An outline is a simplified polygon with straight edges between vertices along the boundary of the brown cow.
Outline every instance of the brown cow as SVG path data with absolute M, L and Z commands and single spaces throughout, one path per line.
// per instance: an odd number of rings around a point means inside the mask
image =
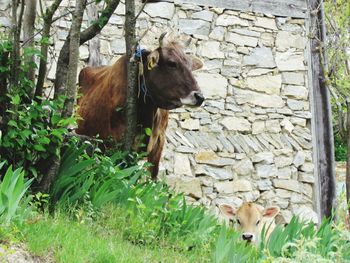
M 152 129 L 152 134 L 145 142 L 147 146 L 148 160 L 154 165 L 151 169 L 152 178 L 156 178 L 158 171 L 161 154 L 165 139 L 165 132 L 168 122 L 168 110 L 177 108 L 183 105 L 200 106 L 204 100 L 203 96 L 192 73 L 203 66 L 202 62 L 197 58 L 188 56 L 184 53 L 180 44 L 175 41 L 164 43 L 162 34 L 159 47 L 153 51 L 143 50 L 141 59 L 143 66 L 143 76 L 140 76 L 140 82 L 144 81 L 144 90 L 139 87 L 137 124 L 140 134 L 148 127 Z M 111 66 L 105 66 L 98 68 L 87 67 L 81 70 L 79 77 L 79 84 L 83 95 L 79 100 L 78 114 L 83 118 L 78 123 L 77 133 L 92 136 L 99 134 L 103 140 L 111 136 L 116 140 L 121 140 L 125 131 L 126 123 L 125 108 L 127 84 L 127 58 L 125 54 Z

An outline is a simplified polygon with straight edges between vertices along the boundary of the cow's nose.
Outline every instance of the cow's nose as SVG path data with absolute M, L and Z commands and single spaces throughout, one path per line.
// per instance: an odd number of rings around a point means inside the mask
M 242 235 L 242 239 L 247 241 L 250 242 L 252 241 L 253 237 L 253 235 L 251 234 L 246 233 Z
M 196 106 L 200 106 L 203 102 L 205 98 L 204 97 L 201 93 L 197 92 L 195 93 L 194 94 L 194 95 L 196 99 Z

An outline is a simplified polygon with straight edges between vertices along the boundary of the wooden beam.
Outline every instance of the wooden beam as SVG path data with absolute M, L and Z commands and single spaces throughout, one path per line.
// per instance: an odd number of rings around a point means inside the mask
M 237 0 L 174 0 L 175 3 L 180 4 L 191 4 L 229 9 L 240 11 L 254 12 L 279 16 L 286 17 L 303 18 L 307 18 L 307 5 L 306 0 L 243 0 L 245 1 Z
M 316 197 L 316 201 L 318 201 L 319 214 L 320 218 L 325 216 L 329 218 L 332 214 L 332 210 L 335 204 L 335 191 L 334 144 L 332 124 L 332 119 L 329 90 L 328 90 L 324 76 L 324 72 L 327 66 L 327 63 L 324 50 L 323 49 L 325 38 L 324 18 L 322 9 L 323 7 L 323 0 L 308 0 L 308 5 L 310 16 L 307 20 L 308 28 L 308 34 L 310 38 L 309 67 L 309 82 L 311 100 L 313 141 L 314 149 L 314 173 L 317 180 L 315 185 Z

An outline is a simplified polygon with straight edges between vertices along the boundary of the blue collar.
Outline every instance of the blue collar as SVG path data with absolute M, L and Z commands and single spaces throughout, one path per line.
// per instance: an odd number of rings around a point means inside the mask
M 146 86 L 145 83 L 145 78 L 143 72 L 142 73 L 142 75 L 139 71 L 138 77 L 139 89 L 138 97 L 142 96 L 144 99 L 145 104 L 146 102 L 146 97 L 148 97 L 150 98 L 152 102 L 154 102 L 152 97 L 148 91 Z M 146 49 L 143 49 L 138 45 L 135 51 L 134 56 L 135 60 L 142 64 L 142 68 L 143 66 L 142 55 L 145 50 L 146 52 Z M 143 71 L 144 69 L 141 70 Z M 140 71 L 140 69 L 138 70 Z
M 142 57 L 143 52 L 147 49 L 140 49 L 142 48 L 138 45 L 137 47 L 134 55 L 135 59 L 141 59 Z

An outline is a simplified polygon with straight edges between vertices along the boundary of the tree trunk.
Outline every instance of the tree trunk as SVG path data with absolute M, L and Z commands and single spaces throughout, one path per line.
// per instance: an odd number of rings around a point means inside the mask
M 71 117 L 73 113 L 73 110 L 76 99 L 77 85 L 76 87 L 77 70 L 79 57 L 80 35 L 80 30 L 82 22 L 84 10 L 85 10 L 87 0 L 77 0 L 76 3 L 74 15 L 70 32 L 69 60 L 68 72 L 67 79 L 66 88 L 67 86 L 66 94 L 67 98 L 66 98 L 64 110 L 63 117 Z
M 56 98 L 61 95 L 65 94 L 64 84 L 66 83 L 68 70 L 69 58 L 69 53 L 68 51 L 70 43 L 70 36 L 69 34 L 60 52 L 57 64 L 56 77 L 54 85 L 55 92 L 54 90 L 55 99 Z M 118 5 L 120 0 L 110 0 L 105 8 L 101 13 L 100 17 L 97 21 L 87 28 L 81 32 L 80 39 L 80 45 L 81 45 L 88 41 L 97 35 L 103 28 L 108 22 L 110 17 L 111 17 Z
M 36 190 L 45 193 L 49 193 L 53 182 L 55 181 L 59 170 L 60 164 L 60 157 L 58 156 L 53 156 L 53 157 L 49 159 L 50 164 L 50 168 L 48 170 L 46 174 L 41 180 Z
M 66 83 L 67 91 L 67 96 L 63 113 L 62 112 L 63 117 L 69 117 L 73 114 L 73 109 L 76 96 L 76 83 L 77 69 L 79 57 L 80 35 L 80 30 L 83 17 L 83 13 L 86 6 L 87 0 L 77 0 L 73 16 L 72 25 L 70 30 L 70 34 L 71 38 L 69 49 L 69 56 L 70 62 L 68 68 L 67 85 Z M 54 156 L 51 161 L 51 165 L 49 170 L 47 174 L 41 181 L 39 186 L 39 190 L 47 193 L 51 188 L 52 184 L 55 182 L 57 175 L 60 163 L 60 156 Z
M 346 198 L 348 207 L 349 219 L 350 217 L 350 99 L 348 99 L 346 100 L 347 112 L 347 153 L 346 172 L 346 181 L 345 179 L 346 187 Z
M 94 38 L 89 41 L 89 56 L 88 65 L 93 67 L 97 67 L 101 65 L 100 45 L 100 38 Z M 99 6 L 95 4 L 90 4 L 92 5 L 87 6 L 86 13 L 87 13 L 88 23 L 90 24 L 97 20 L 98 20 L 98 14 Z
M 35 95 L 35 96 L 39 96 L 41 97 L 43 93 L 43 88 L 46 76 L 47 66 L 48 42 L 47 40 L 49 39 L 52 20 L 54 14 L 57 10 L 62 0 L 55 0 L 55 2 L 49 7 L 45 13 L 43 20 L 44 20 L 43 31 L 41 40 L 41 56 L 40 60 L 38 77 L 36 86 Z
M 23 47 L 26 48 L 34 48 L 34 36 L 35 24 L 34 26 L 36 15 L 36 6 L 37 0 L 25 0 L 26 6 L 24 14 L 24 20 L 25 22 L 23 26 L 23 40 L 24 44 Z M 35 74 L 35 67 L 31 65 L 35 64 L 34 63 L 34 55 L 29 56 L 31 57 L 26 58 L 25 64 L 29 66 L 29 68 L 27 72 L 27 78 L 33 82 L 34 82 Z
M 9 89 L 9 93 L 15 95 L 13 94 L 17 94 L 18 90 L 18 85 L 20 69 L 20 37 L 22 20 L 24 9 L 24 0 L 21 3 L 17 0 L 12 0 L 12 33 L 13 45 L 11 55 L 12 64 L 11 65 L 11 71 L 9 85 L 10 83 Z M 18 17 L 17 15 L 17 9 L 19 2 L 21 4 L 20 13 Z
M 124 148 L 126 151 L 130 151 L 133 145 L 136 131 L 137 121 L 137 89 L 136 89 L 138 74 L 137 62 L 132 59 L 134 52 L 136 42 L 135 27 L 135 0 L 126 1 L 125 22 L 125 30 L 126 52 L 128 60 L 127 69 L 127 89 L 126 112 L 126 118 L 127 122 L 126 129 L 127 132 L 124 135 Z

